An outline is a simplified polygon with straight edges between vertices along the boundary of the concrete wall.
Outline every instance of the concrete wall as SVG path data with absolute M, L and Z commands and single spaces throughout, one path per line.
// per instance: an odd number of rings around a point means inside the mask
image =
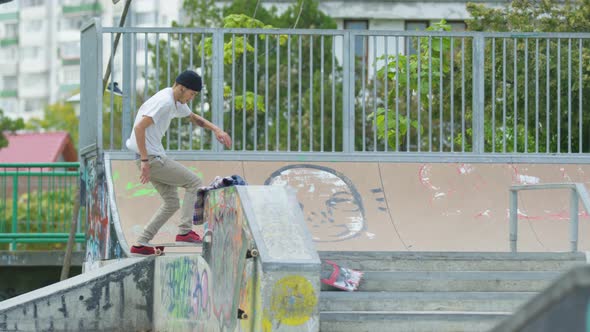
M 191 330 L 226 331 L 319 331 L 319 314 L 318 307 L 320 287 L 320 262 L 304 223 L 302 213 L 294 194 L 282 187 L 262 186 L 230 187 L 209 192 L 206 200 L 205 218 L 208 222 L 207 229 L 213 232 L 210 238 L 205 237 L 202 256 L 194 255 L 158 257 L 155 268 L 154 329 L 158 331 L 184 331 Z M 258 250 L 259 256 L 251 257 L 252 250 Z
M 590 331 L 590 266 L 581 266 L 572 269 L 546 289 L 523 305 L 511 316 L 493 329 L 492 332 L 551 332 L 556 331 L 581 332 Z
M 255 328 L 251 331 L 319 331 L 319 326 L 320 260 L 304 220 L 302 211 L 294 191 L 282 186 L 250 186 L 238 188 L 250 229 L 259 253 L 256 267 L 261 273 L 259 278 L 252 278 L 251 282 L 259 285 L 255 289 L 261 296 L 261 300 L 253 305 L 255 313 L 263 312 L 262 317 L 256 317 Z
M 153 258 L 129 259 L 116 262 L 104 267 L 5 301 L 0 302 L 0 331 L 135 331 L 148 330 L 152 328 L 153 278 Z
M 110 163 L 105 164 L 103 154 L 97 152 L 96 156 L 87 157 L 83 162 L 83 177 L 84 189 L 81 194 L 84 199 L 84 204 L 82 207 L 82 222 L 86 223 L 87 231 L 86 254 L 83 269 L 85 271 L 91 271 L 103 265 L 103 261 L 126 257 L 122 249 L 118 234 L 115 229 L 117 226 L 113 219 L 112 209 L 116 207 L 114 203 Z

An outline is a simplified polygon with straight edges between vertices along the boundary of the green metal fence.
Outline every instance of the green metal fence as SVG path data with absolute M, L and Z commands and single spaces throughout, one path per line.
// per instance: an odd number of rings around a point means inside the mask
M 73 217 L 76 193 L 79 188 L 79 162 L 58 162 L 56 163 L 29 163 L 25 164 L 7 163 L 0 163 L 0 249 L 7 250 L 35 250 L 60 249 L 64 247 L 68 239 Z M 77 223 L 76 242 L 84 242 L 84 227 L 79 222 L 79 216 L 76 216 Z

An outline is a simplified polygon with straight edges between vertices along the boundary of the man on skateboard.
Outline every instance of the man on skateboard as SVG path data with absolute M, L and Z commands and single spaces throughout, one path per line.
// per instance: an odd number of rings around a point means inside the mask
M 187 70 L 178 75 L 173 86 L 162 89 L 146 101 L 140 108 L 135 119 L 133 131 L 126 143 L 127 148 L 136 153 L 136 163 L 140 172 L 140 180 L 143 185 L 150 181 L 162 198 L 163 203 L 149 221 L 131 249 L 131 254 L 152 255 L 156 253 L 154 247 L 140 245 L 140 243 L 148 243 L 155 236 L 158 231 L 180 207 L 178 192 L 178 187 L 183 187 L 185 192 L 176 242 L 198 243 L 202 242 L 201 237 L 192 230 L 194 204 L 197 198 L 197 190 L 202 184 L 201 180 L 191 171 L 179 163 L 167 157 L 162 143 L 162 139 L 168 129 L 172 118 L 189 117 L 190 121 L 199 126 L 213 131 L 218 141 L 227 147 L 231 147 L 231 137 L 220 128 L 200 116 L 193 113 L 187 105 L 202 89 L 202 79 L 195 71 Z

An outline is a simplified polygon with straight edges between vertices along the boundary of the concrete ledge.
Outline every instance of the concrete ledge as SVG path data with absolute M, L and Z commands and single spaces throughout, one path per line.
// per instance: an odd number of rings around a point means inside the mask
M 121 260 L 107 266 L 19 296 L 0 302 L 0 330 L 29 331 L 53 330 L 58 331 L 79 331 L 83 330 L 102 331 L 127 331 L 148 330 L 152 328 L 153 304 L 153 280 L 154 262 L 153 258 L 133 259 Z

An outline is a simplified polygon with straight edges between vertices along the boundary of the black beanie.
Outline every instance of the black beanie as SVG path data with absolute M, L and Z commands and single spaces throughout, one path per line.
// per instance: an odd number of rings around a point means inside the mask
M 199 92 L 201 91 L 202 87 L 202 82 L 201 78 L 198 74 L 191 70 L 187 70 L 178 75 L 178 76 L 175 81 L 175 82 L 184 86 L 189 89 Z

